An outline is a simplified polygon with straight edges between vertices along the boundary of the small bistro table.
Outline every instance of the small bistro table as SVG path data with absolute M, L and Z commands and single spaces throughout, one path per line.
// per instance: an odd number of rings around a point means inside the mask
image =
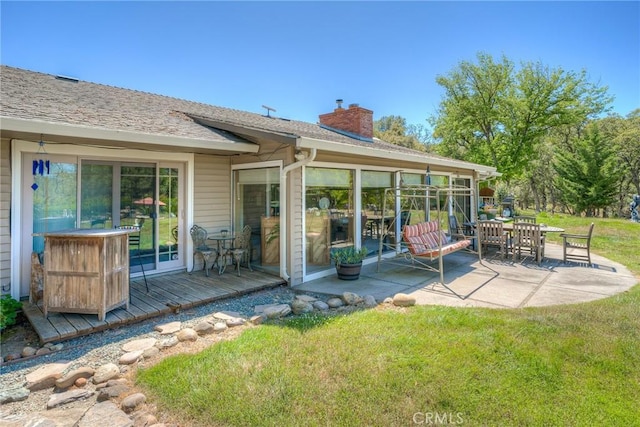
M 236 239 L 236 235 L 232 233 L 216 233 L 208 236 L 207 239 L 211 240 L 216 242 L 218 254 L 216 256 L 214 263 L 218 265 L 219 275 L 223 274 L 227 264 L 227 257 L 229 254 L 228 242 L 232 242 Z

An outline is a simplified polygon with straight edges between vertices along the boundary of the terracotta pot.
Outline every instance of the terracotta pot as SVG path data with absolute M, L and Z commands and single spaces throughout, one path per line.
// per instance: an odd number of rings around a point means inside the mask
M 336 268 L 337 274 L 339 279 L 344 280 L 358 280 L 361 270 L 362 262 L 355 264 L 346 264 L 342 263 L 339 267 L 337 265 Z

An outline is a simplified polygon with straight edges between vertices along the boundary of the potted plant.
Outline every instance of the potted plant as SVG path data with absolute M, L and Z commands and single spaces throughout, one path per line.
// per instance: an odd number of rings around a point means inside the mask
M 331 252 L 331 259 L 335 262 L 338 278 L 344 280 L 358 280 L 360 273 L 363 259 L 367 256 L 368 251 L 365 247 L 358 249 L 352 246 L 334 249 Z

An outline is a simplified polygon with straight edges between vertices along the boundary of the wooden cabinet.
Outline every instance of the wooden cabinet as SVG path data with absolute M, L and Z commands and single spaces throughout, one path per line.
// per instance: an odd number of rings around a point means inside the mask
M 43 307 L 45 317 L 51 312 L 60 312 L 90 314 L 97 314 L 100 321 L 104 320 L 107 312 L 122 305 L 129 307 L 129 255 L 128 230 L 82 229 L 63 232 L 45 233 L 44 274 L 44 284 Z
M 272 216 L 270 217 L 261 217 L 261 265 L 279 265 L 280 258 L 279 253 L 280 248 L 279 231 L 280 216 Z

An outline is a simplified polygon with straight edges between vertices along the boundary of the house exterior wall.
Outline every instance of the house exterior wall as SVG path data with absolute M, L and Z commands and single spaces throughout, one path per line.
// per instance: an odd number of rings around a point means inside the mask
M 5 138 L 0 140 L 0 285 L 2 288 L 2 294 L 7 293 L 9 289 L 11 270 L 11 248 L 10 225 L 11 193 L 11 177 L 10 154 L 10 140 Z
M 193 217 L 193 224 L 201 226 L 210 232 L 218 231 L 222 229 L 230 229 L 232 221 L 231 214 L 231 174 L 230 161 L 228 157 L 197 154 L 194 159 Z M 195 269 L 202 268 L 202 261 L 197 258 Z
M 303 192 L 302 167 L 292 171 L 288 180 L 289 190 L 289 201 L 290 205 L 288 226 L 289 224 L 290 248 L 288 255 L 290 281 L 290 285 L 293 286 L 303 283 L 303 256 L 305 242 L 303 232 Z

